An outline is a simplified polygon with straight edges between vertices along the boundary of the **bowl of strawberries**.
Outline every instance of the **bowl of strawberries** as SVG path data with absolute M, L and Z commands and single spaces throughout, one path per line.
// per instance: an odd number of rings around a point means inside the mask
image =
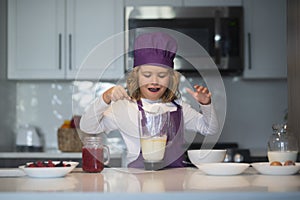
M 42 178 L 52 178 L 63 177 L 67 175 L 69 173 L 79 164 L 78 162 L 60 161 L 55 161 L 49 160 L 47 161 L 39 161 L 26 163 L 25 165 L 19 166 L 19 168 L 23 170 L 26 174 L 27 175 L 31 177 Z

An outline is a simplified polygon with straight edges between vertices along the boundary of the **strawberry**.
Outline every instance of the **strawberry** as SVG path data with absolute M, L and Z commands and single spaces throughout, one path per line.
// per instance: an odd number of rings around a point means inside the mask
M 31 163 L 27 164 L 26 167 L 32 167 L 30 168 L 35 167 L 69 167 L 72 165 L 68 164 L 67 164 L 62 161 L 58 162 L 60 163 L 54 164 L 52 160 L 47 160 L 49 161 L 38 161 Z
M 41 161 L 37 161 L 36 164 L 37 167 L 45 167 L 44 163 Z
M 47 167 L 55 167 L 55 165 L 50 159 L 47 164 Z
M 27 167 L 35 167 L 37 166 L 33 163 L 31 163 L 26 166 Z

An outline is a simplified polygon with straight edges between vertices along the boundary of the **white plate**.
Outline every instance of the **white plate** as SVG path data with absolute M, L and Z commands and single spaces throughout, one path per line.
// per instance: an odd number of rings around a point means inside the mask
M 62 177 L 66 175 L 72 171 L 79 163 L 77 162 L 70 162 L 64 161 L 65 164 L 69 164 L 72 166 L 68 167 L 26 167 L 26 165 L 30 163 L 25 163 L 27 164 L 19 167 L 21 169 L 29 176 L 31 177 L 44 178 L 51 178 Z M 53 161 L 54 164 L 58 164 L 60 162 L 58 161 Z
M 237 175 L 243 173 L 250 165 L 251 164 L 243 163 L 205 163 L 197 165 L 196 166 L 205 173 L 209 175 Z
M 284 166 L 270 166 L 270 163 L 268 162 L 260 162 L 256 163 L 252 163 L 253 168 L 257 170 L 259 173 L 267 175 L 290 175 L 298 173 L 300 169 L 300 163 L 296 163 L 296 165 Z

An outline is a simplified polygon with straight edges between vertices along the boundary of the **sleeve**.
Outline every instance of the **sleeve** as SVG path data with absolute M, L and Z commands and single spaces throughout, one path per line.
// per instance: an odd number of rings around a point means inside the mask
M 95 134 L 103 132 L 108 133 L 113 130 L 117 129 L 115 123 L 111 119 L 110 115 L 111 115 L 110 109 L 111 111 L 111 104 L 109 105 L 105 103 L 102 97 L 98 97 L 88 108 L 82 116 L 80 122 L 80 129 L 84 132 L 91 134 Z
M 188 104 L 187 103 L 183 103 L 183 112 L 185 127 L 187 129 L 199 132 L 204 135 L 211 135 L 218 134 L 219 132 L 219 125 L 215 110 L 212 104 L 208 105 L 201 105 L 201 107 L 202 113 L 201 113 L 197 111 Z

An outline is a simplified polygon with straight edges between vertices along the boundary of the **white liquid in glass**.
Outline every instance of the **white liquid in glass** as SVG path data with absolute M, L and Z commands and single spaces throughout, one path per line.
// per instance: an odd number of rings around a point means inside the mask
M 162 136 L 160 137 L 142 138 L 141 140 L 142 152 L 143 158 L 148 161 L 160 161 L 162 160 L 164 156 L 167 138 L 167 136 Z
M 292 161 L 296 162 L 297 158 L 298 151 L 268 151 L 268 158 L 269 162 L 277 161 L 282 162 L 284 162 L 288 160 L 292 160 Z

